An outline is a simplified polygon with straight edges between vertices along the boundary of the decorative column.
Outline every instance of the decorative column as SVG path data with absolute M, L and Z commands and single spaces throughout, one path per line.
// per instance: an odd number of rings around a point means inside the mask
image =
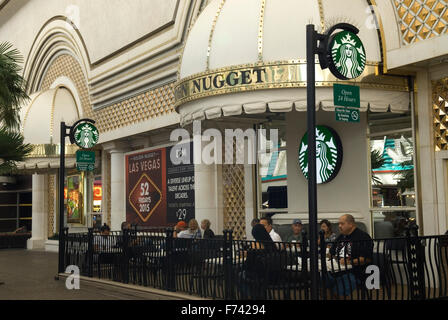
M 126 221 L 126 213 L 125 202 L 126 204 L 125 193 L 126 188 L 125 183 L 125 153 L 131 150 L 122 143 L 112 142 L 114 143 L 109 143 L 103 146 L 103 150 L 107 150 L 111 155 L 111 173 L 110 177 L 111 193 L 111 221 L 110 226 L 112 231 L 120 230 L 122 222 Z
M 45 246 L 45 242 L 47 239 L 47 231 L 48 223 L 47 219 L 48 211 L 48 203 L 47 199 L 48 195 L 48 176 L 40 174 L 34 174 L 32 177 L 32 238 L 27 241 L 27 248 L 31 250 L 36 249 L 43 249 Z
M 421 200 L 420 215 L 419 223 L 424 236 L 428 236 L 443 233 L 447 230 L 439 230 L 437 199 L 435 163 L 435 148 L 433 135 L 432 90 L 429 75 L 427 71 L 421 71 L 417 73 L 417 85 L 418 91 L 416 105 L 416 111 L 418 122 L 415 126 L 418 128 L 417 133 L 417 160 L 418 188 L 420 192 L 417 193 Z
M 111 174 L 110 165 L 110 160 L 111 156 L 107 151 L 103 150 L 101 156 L 101 165 L 102 171 L 101 169 L 102 197 L 101 202 L 102 224 L 106 222 L 109 226 L 111 222 L 110 207 L 110 178 Z
M 222 165 L 214 163 L 212 164 L 206 164 L 202 160 L 200 164 L 195 164 L 195 218 L 198 222 L 200 224 L 203 219 L 208 219 L 211 223 L 211 228 L 215 234 L 221 234 L 224 228 L 222 190 Z M 211 142 L 205 142 L 201 141 L 201 156 L 204 149 Z

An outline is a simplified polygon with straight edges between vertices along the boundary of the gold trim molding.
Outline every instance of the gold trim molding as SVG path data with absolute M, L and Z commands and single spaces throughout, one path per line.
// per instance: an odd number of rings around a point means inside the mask
M 58 144 L 39 144 L 37 145 L 33 145 L 33 149 L 31 153 L 26 157 L 28 158 L 50 158 L 59 157 L 60 153 L 60 145 Z M 76 151 L 80 149 L 75 145 L 66 145 L 65 148 L 65 153 L 67 156 L 71 156 L 76 155 Z
M 209 71 L 190 76 L 177 82 L 174 89 L 175 93 L 175 109 L 185 103 L 199 99 L 212 96 L 249 91 L 286 88 L 301 88 L 306 87 L 307 83 L 306 78 L 306 60 L 293 60 L 289 61 L 268 63 L 259 63 L 235 66 L 219 69 Z M 409 91 L 408 84 L 403 78 L 395 77 L 387 77 L 375 75 L 378 67 L 378 63 L 372 62 L 367 62 L 366 68 L 363 74 L 355 81 L 341 81 L 334 77 L 329 70 L 322 70 L 317 67 L 316 78 L 316 86 L 321 87 L 332 87 L 334 82 L 343 83 L 355 83 L 362 88 L 377 88 L 386 90 L 403 91 Z
M 209 70 L 210 61 L 210 57 L 211 47 L 215 29 L 218 19 L 225 4 L 226 0 L 222 0 L 215 15 L 214 19 L 212 23 L 212 27 L 210 33 L 208 41 L 206 69 Z

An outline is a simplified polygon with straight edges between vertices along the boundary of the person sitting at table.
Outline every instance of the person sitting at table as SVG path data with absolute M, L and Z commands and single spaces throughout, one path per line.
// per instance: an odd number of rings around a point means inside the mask
M 269 253 L 275 250 L 274 242 L 264 226 L 261 224 L 256 224 L 252 230 L 252 235 L 255 241 L 251 241 L 251 247 L 239 254 L 244 257 L 244 262 L 242 270 L 240 274 L 241 283 L 239 285 L 241 297 L 243 299 L 266 299 L 265 292 L 266 291 L 264 286 L 266 283 L 268 270 L 267 266 Z
M 252 228 L 256 225 L 260 223 L 260 219 L 256 218 L 254 218 L 251 222 L 251 226 Z
M 339 226 L 340 234 L 330 249 L 330 256 L 337 259 L 336 264 L 333 269 L 340 269 L 345 271 L 349 270 L 349 272 L 345 272 L 339 277 L 336 273 L 333 277 L 330 273 L 335 270 L 329 270 L 328 277 L 330 287 L 332 290 L 335 298 L 339 298 L 350 295 L 357 286 L 358 282 L 362 286 L 364 285 L 366 276 L 365 271 L 368 264 L 372 262 L 373 250 L 373 240 L 368 234 L 357 227 L 354 217 L 348 213 L 339 218 Z
M 210 229 L 211 223 L 208 219 L 205 219 L 201 221 L 201 229 L 204 230 L 203 237 L 203 239 L 210 239 L 214 238 L 214 232 Z
M 121 228 L 122 231 L 127 230 L 131 230 L 131 224 L 128 222 L 124 221 L 123 223 L 122 221 Z
M 293 233 L 288 235 L 286 238 L 286 242 L 294 242 L 301 243 L 302 241 L 302 232 L 303 228 L 302 221 L 299 219 L 294 219 L 292 223 L 292 229 Z
M 179 234 L 180 233 L 183 231 L 187 230 L 188 227 L 186 222 L 184 221 L 179 221 L 174 228 L 173 238 L 177 238 Z
M 267 246 L 270 250 L 274 241 L 266 229 L 263 224 L 258 224 L 253 227 L 252 231 L 252 235 L 254 238 L 255 242 L 251 242 L 251 248 L 254 249 L 265 249 Z
M 197 220 L 195 219 L 191 219 L 188 224 L 188 229 L 180 232 L 177 235 L 178 239 L 179 238 L 200 239 L 202 237 Z
M 260 219 L 260 224 L 264 226 L 266 230 L 269 234 L 271 238 L 274 242 L 282 242 L 282 240 L 279 234 L 274 231 L 272 224 L 272 219 L 269 217 L 264 217 Z
M 105 222 L 104 224 L 100 229 L 100 235 L 94 235 L 93 238 L 93 248 L 95 253 L 104 252 L 110 251 L 116 244 L 113 236 L 110 236 L 110 228 Z
M 110 233 L 110 228 L 105 222 L 104 224 L 100 229 L 101 236 L 102 235 L 109 235 Z
M 327 246 L 327 247 L 331 247 L 332 243 L 336 241 L 337 237 L 335 233 L 332 230 L 332 225 L 330 221 L 326 219 L 325 219 L 320 222 L 321 230 L 324 231 L 324 235 L 325 243 Z M 320 236 L 318 239 L 318 245 L 320 245 Z

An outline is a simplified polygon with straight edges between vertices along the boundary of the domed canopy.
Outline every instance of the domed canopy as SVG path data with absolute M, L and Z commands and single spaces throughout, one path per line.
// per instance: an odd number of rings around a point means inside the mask
M 385 111 L 402 112 L 408 110 L 409 104 L 407 79 L 391 77 L 375 76 L 382 62 L 382 48 L 378 30 L 373 24 L 374 19 L 367 1 L 355 0 L 283 0 L 276 1 L 258 0 L 211 0 L 195 22 L 186 40 L 179 72 L 179 80 L 175 86 L 176 110 L 181 114 L 181 125 L 188 124 L 193 120 L 212 119 L 224 116 L 270 112 L 287 112 L 294 108 L 299 111 L 306 111 L 306 26 L 312 22 L 319 32 L 337 23 L 346 22 L 354 25 L 360 30 L 358 35 L 362 41 L 366 52 L 366 68 L 363 74 L 354 81 L 361 87 L 361 110 L 366 111 L 369 107 L 374 111 Z M 334 110 L 332 86 L 336 82 L 341 82 L 333 76 L 328 69 L 322 70 L 316 63 L 317 107 L 330 111 Z
M 23 162 L 17 163 L 18 169 L 41 173 L 50 170 L 59 168 L 60 121 L 65 121 L 68 125 L 73 123 L 80 118 L 80 112 L 72 94 L 66 87 L 58 86 L 58 87 L 44 91 L 37 92 L 31 95 L 27 105 L 23 106 L 21 110 L 21 115 L 22 133 L 24 136 L 24 142 L 34 145 L 34 149 L 29 157 Z M 78 148 L 72 144 L 66 138 L 65 152 L 67 157 L 65 161 L 66 168 L 74 168 L 76 164 L 76 160 L 73 156 Z
M 78 108 L 74 98 L 70 91 L 63 87 L 58 87 L 45 91 L 38 92 L 31 95 L 28 106 L 22 108 L 21 115 L 22 130 L 26 143 L 37 145 L 52 144 L 58 144 L 60 141 L 60 122 L 64 121 L 69 124 L 77 120 L 80 116 Z
M 220 68 L 245 64 L 306 59 L 306 25 L 311 23 L 315 25 L 317 29 L 321 29 L 323 21 L 336 23 L 343 22 L 348 22 L 359 28 L 359 36 L 363 41 L 367 55 L 367 61 L 381 63 L 381 48 L 377 29 L 368 24 L 371 18 L 367 1 L 357 0 L 285 0 L 277 1 L 255 0 L 212 0 L 200 15 L 190 32 L 184 49 L 180 73 L 180 79 L 199 73 Z

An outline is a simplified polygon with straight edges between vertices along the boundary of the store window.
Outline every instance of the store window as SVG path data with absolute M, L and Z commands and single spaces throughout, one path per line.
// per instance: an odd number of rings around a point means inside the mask
M 287 212 L 288 203 L 287 194 L 287 166 L 286 133 L 286 125 L 284 121 L 278 121 L 258 126 L 258 155 L 257 159 L 258 183 L 258 196 L 259 212 L 264 213 L 278 213 Z
M 386 113 L 369 113 L 369 128 L 371 171 L 371 209 L 374 234 L 375 238 L 400 237 L 405 235 L 405 228 L 416 221 L 414 161 L 414 141 L 411 112 L 402 114 Z
M 93 209 L 92 224 L 94 228 L 98 228 L 101 227 L 102 223 L 102 206 L 103 192 L 102 181 L 101 176 L 95 176 L 93 186 Z
M 81 181 L 82 179 L 81 175 L 73 175 L 71 176 L 67 176 L 66 181 L 64 200 L 65 200 L 65 206 L 67 213 L 67 222 L 80 224 L 82 223 L 83 209 L 82 203 L 83 199 L 82 185 Z

